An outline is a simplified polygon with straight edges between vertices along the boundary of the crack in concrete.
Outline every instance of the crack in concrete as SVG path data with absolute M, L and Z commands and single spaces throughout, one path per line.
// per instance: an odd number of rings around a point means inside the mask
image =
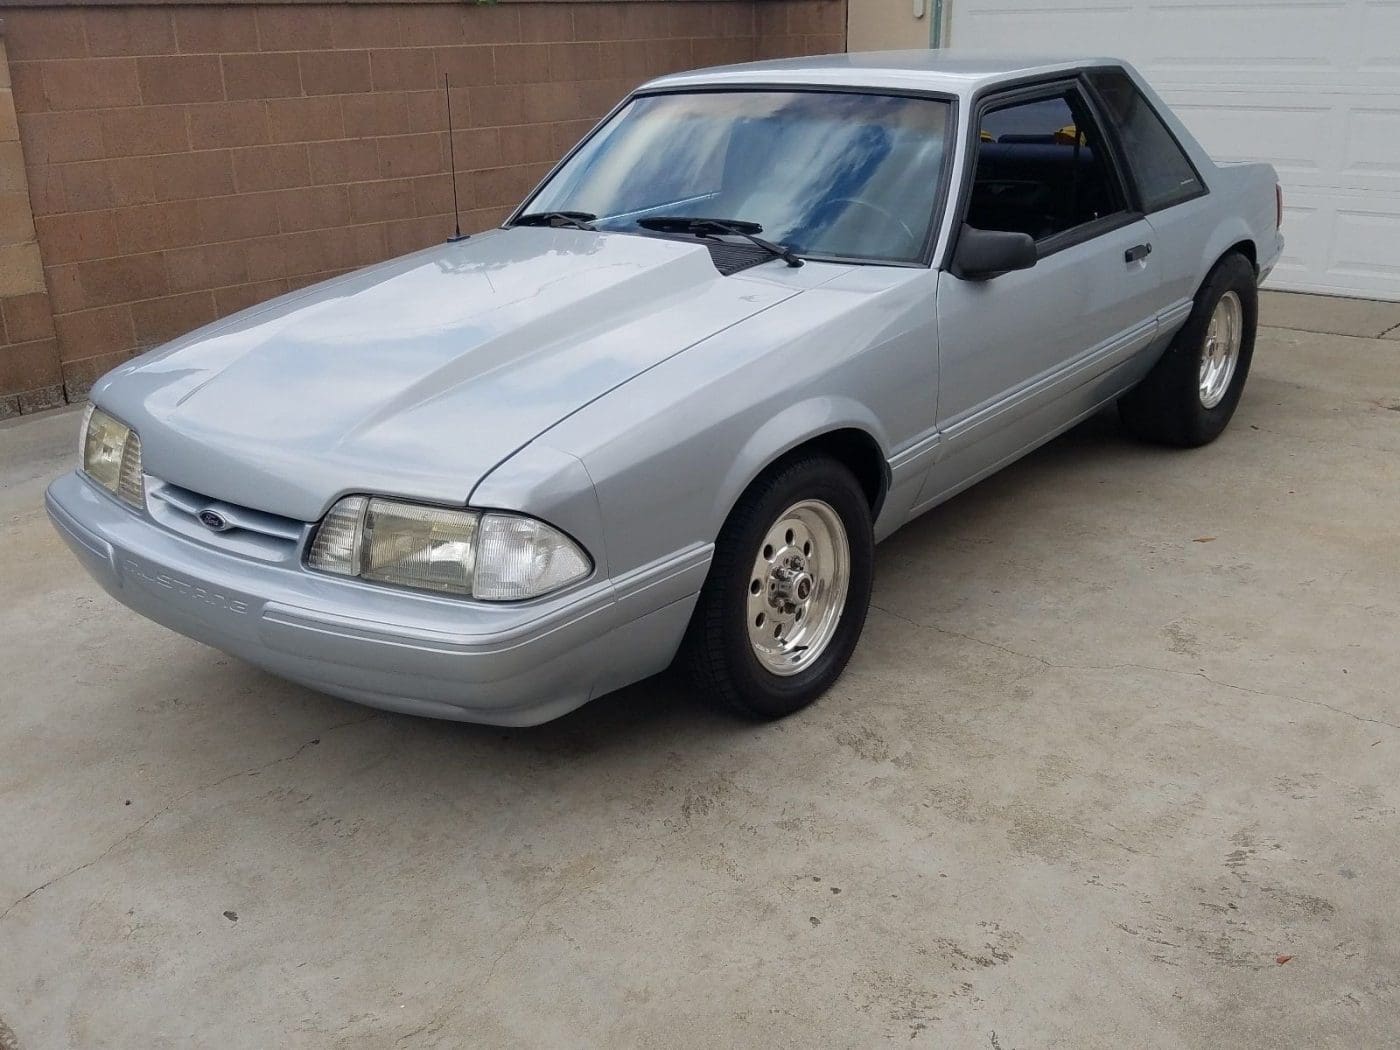
M 1322 708 L 1358 721 L 1399 729 L 1400 724 L 1359 714 L 1317 699 L 1255 688 L 1217 679 L 1202 670 L 1195 671 L 1129 662 L 1109 664 L 1092 664 L 1055 662 L 1035 654 L 1025 652 L 954 630 L 912 619 L 872 602 L 871 607 L 885 614 L 914 626 L 997 650 L 1009 655 L 1039 663 L 1046 668 L 1073 670 L 1096 670 L 1105 671 L 1131 669 L 1198 678 L 1217 686 L 1250 694 Z
M 1277 430 L 1257 424 L 1251 424 L 1252 428 L 1258 432 L 1288 440 L 1329 448 L 1344 447 L 1387 455 L 1395 455 L 1400 449 L 1383 447 L 1350 441 L 1338 441 L 1328 438 L 1323 438 Z
M 484 977 L 478 986 L 478 990 L 484 990 L 494 978 L 497 969 L 502 959 L 517 947 L 543 910 L 559 901 L 570 887 L 570 881 L 565 881 L 552 895 L 534 908 L 520 925 L 515 933 L 493 959 Z M 590 866 L 573 881 L 580 881 L 597 869 L 595 864 Z
M 595 864 L 589 866 L 576 880 L 565 879 L 551 895 L 536 905 L 520 923 L 513 934 L 492 959 L 483 978 L 477 985 L 477 992 L 482 991 L 491 983 L 502 960 L 516 948 L 527 934 L 542 911 L 559 901 L 570 888 L 571 883 L 580 880 L 593 872 L 596 868 Z M 465 988 L 458 988 L 442 1003 L 424 1023 L 399 1036 L 394 1043 L 396 1047 L 417 1036 L 435 1034 L 441 1030 L 452 1007 L 460 1003 L 465 993 Z
M 1367 342 L 1376 342 L 1382 340 L 1390 333 L 1400 328 L 1400 323 L 1386 328 L 1376 335 L 1301 327 L 1295 325 L 1281 324 L 1276 322 L 1267 324 L 1261 322 L 1258 327 L 1261 333 L 1269 331 L 1293 333 L 1297 335 L 1306 335 L 1348 339 Z
M 323 736 L 343 728 L 361 724 L 379 717 L 379 712 L 372 712 L 364 716 L 331 725 L 287 754 L 250 769 L 243 769 L 190 789 L 177 796 L 130 830 L 119 837 L 95 857 L 48 879 L 12 902 L 0 913 L 0 922 L 4 921 L 10 913 L 33 897 L 76 874 L 98 864 L 129 840 L 137 836 L 158 819 L 192 796 L 218 787 L 239 777 L 254 776 L 274 766 L 294 760 L 310 747 L 318 744 Z

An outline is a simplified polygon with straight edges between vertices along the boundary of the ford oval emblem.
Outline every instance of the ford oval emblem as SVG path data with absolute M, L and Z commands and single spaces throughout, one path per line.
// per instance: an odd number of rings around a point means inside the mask
M 231 527 L 227 519 L 221 514 L 211 509 L 207 509 L 199 512 L 198 519 L 204 526 L 213 531 L 225 531 Z

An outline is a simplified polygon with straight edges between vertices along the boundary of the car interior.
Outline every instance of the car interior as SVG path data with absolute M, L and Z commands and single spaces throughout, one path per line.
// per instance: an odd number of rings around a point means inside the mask
M 1026 233 L 1038 242 L 1120 210 L 1119 196 L 1096 126 L 1088 119 L 1077 96 L 1068 91 L 1059 95 L 1011 104 L 985 111 L 979 133 L 976 166 L 967 215 L 967 224 L 982 230 Z
M 721 110 L 666 118 L 657 131 L 664 131 L 664 143 L 638 158 L 631 148 L 623 156 L 629 166 L 613 175 L 602 163 L 593 174 L 607 192 L 579 206 L 606 216 L 609 225 L 665 214 L 737 218 L 762 224 L 763 234 L 804 254 L 901 261 L 917 260 L 924 247 L 946 144 L 946 123 L 950 110 L 946 103 L 854 94 L 829 96 L 796 92 L 776 97 L 766 107 L 748 100 L 743 105 L 754 113 L 737 115 Z M 743 257 L 752 255 L 752 247 L 738 246 Z M 617 210 L 615 201 L 627 201 L 627 211 Z
M 917 257 L 929 222 L 927 182 L 938 169 L 944 143 L 922 128 L 869 122 L 848 137 L 842 150 L 825 154 L 823 169 L 804 181 L 807 194 L 794 194 L 792 184 L 762 177 L 761 172 L 781 170 L 787 158 L 817 153 L 805 143 L 829 136 L 824 122 L 772 118 L 740 122 L 733 130 L 716 207 L 723 213 L 765 215 L 776 229 L 785 227 L 784 237 L 808 251 L 871 257 Z M 733 197 L 730 187 L 744 187 L 739 197 Z

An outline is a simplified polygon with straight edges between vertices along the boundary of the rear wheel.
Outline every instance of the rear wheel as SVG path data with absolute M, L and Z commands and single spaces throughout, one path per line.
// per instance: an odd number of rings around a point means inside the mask
M 1198 293 L 1192 312 L 1166 352 L 1143 381 L 1119 401 L 1120 417 L 1126 429 L 1140 439 L 1191 448 L 1211 442 L 1224 430 L 1238 405 L 1251 363 L 1257 323 L 1257 290 L 1253 267 L 1241 254 L 1229 253 L 1215 266 Z
M 788 461 L 762 477 L 744 494 L 721 532 L 710 571 L 696 607 L 686 639 L 685 659 L 694 687 L 704 698 L 754 718 L 779 718 L 809 705 L 831 686 L 844 669 L 859 638 L 868 608 L 873 572 L 873 538 L 870 509 L 860 485 L 844 465 L 826 456 L 815 455 Z

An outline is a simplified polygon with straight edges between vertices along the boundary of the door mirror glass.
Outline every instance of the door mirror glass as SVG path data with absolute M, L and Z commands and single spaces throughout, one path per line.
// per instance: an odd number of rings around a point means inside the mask
M 989 280 L 1010 271 L 1028 269 L 1036 264 L 1038 255 L 1035 243 L 1029 234 L 1018 232 L 983 230 L 964 224 L 960 232 L 952 266 L 954 275 L 967 280 Z

